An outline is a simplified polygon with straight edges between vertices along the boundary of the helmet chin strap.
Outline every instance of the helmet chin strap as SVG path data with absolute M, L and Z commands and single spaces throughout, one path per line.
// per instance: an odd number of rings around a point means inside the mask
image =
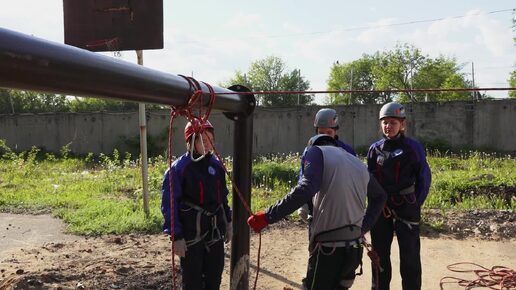
M 193 153 L 194 153 L 195 141 L 196 133 L 194 132 L 191 139 L 190 148 L 190 157 L 193 162 L 197 162 L 203 159 L 206 155 L 206 150 L 203 141 L 202 136 L 200 139 L 202 147 L 202 150 L 203 154 L 197 158 L 194 158 Z
M 402 133 L 400 130 L 396 135 L 391 138 L 390 138 L 386 135 L 384 133 L 384 137 L 389 140 L 394 140 L 400 138 L 400 137 L 402 134 Z

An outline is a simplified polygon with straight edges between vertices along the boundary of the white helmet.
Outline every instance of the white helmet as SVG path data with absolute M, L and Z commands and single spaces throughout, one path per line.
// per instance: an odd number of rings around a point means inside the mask
M 406 118 L 405 110 L 404 106 L 398 103 L 394 102 L 391 102 L 384 105 L 383 105 L 379 113 L 379 120 L 382 120 L 383 118 L 390 117 L 404 119 Z

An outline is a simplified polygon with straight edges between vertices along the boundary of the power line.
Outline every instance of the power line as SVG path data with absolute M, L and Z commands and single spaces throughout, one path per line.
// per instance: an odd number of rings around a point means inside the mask
M 445 20 L 450 19 L 458 19 L 470 16 L 476 16 L 489 14 L 493 14 L 507 12 L 516 10 L 516 8 L 512 8 L 510 9 L 506 9 L 491 11 L 483 13 L 478 13 L 472 14 L 438 18 L 421 20 L 416 20 L 405 22 L 393 23 L 389 24 L 373 25 L 360 26 L 341 29 L 337 29 L 325 31 L 311 32 L 292 34 L 265 36 L 263 38 L 277 38 L 282 37 L 301 36 L 308 35 L 323 34 L 340 31 L 340 32 L 345 31 L 353 31 L 373 29 L 388 27 L 411 25 L 423 23 L 436 22 Z
M 484 88 L 439 88 L 417 89 L 399 89 L 365 90 L 361 89 L 345 90 L 313 90 L 301 91 L 297 90 L 287 91 L 261 91 L 239 92 L 228 92 L 216 93 L 216 95 L 222 95 L 245 94 L 262 95 L 301 94 L 323 94 L 334 93 L 332 94 L 341 93 L 398 93 L 421 92 L 464 92 L 487 91 L 516 91 L 516 87 L 501 87 L 499 88 L 488 87 Z
M 322 31 L 305 32 L 289 34 L 268 35 L 260 36 L 243 36 L 239 38 L 277 38 L 292 37 L 325 34 L 336 32 L 361 31 L 360 30 L 376 29 L 388 27 L 392 27 L 410 25 L 425 23 L 436 22 L 445 20 L 450 19 L 458 19 L 467 17 L 501 13 L 512 11 L 516 11 L 516 8 L 497 10 L 487 12 L 483 12 L 472 14 L 463 15 L 447 17 L 443 17 L 430 19 L 418 20 L 403 22 L 387 24 L 371 25 L 367 25 L 347 28 Z M 193 41 L 173 42 L 176 44 L 195 43 L 199 43 L 199 41 Z M 214 38 L 210 41 L 221 41 L 225 39 L 225 36 L 220 38 Z

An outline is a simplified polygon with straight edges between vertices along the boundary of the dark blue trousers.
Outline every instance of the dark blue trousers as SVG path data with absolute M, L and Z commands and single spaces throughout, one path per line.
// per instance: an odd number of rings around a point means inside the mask
M 349 247 L 338 247 L 334 248 L 328 247 L 321 247 L 321 250 L 311 254 L 309 258 L 306 278 L 303 281 L 303 290 L 342 290 L 350 288 L 348 287 L 342 287 L 338 284 L 343 280 L 352 282 L 355 278 L 355 272 L 362 260 L 363 247 L 359 246 L 351 246 Z
M 372 245 L 374 249 L 378 254 L 380 259 L 380 264 L 383 269 L 379 274 L 378 280 L 379 284 L 378 290 L 389 290 L 392 273 L 391 261 L 390 258 L 392 241 L 395 232 L 397 238 L 400 256 L 400 272 L 402 280 L 402 290 L 421 290 L 421 275 L 422 271 L 420 253 L 420 230 L 419 225 L 409 225 L 405 222 L 420 222 L 420 206 L 415 203 L 403 202 L 401 204 L 388 202 L 389 207 L 392 211 L 390 217 L 380 216 L 371 230 L 371 235 Z M 373 269 L 372 289 L 375 289 L 375 285 L 377 278 Z M 396 215 L 400 219 L 395 219 Z M 401 219 L 405 220 L 404 223 Z
M 203 241 L 188 247 L 185 257 L 180 259 L 182 275 L 182 290 L 219 290 L 220 288 L 221 278 L 224 266 L 224 248 L 223 241 L 220 240 L 207 249 Z

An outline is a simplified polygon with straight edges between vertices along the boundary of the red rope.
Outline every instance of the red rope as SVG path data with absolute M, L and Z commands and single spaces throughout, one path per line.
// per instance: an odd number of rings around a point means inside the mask
M 229 176 L 230 180 L 231 180 L 232 188 L 236 191 L 239 198 L 241 202 L 250 216 L 254 214 L 253 213 L 248 204 L 245 200 L 243 195 L 240 190 L 236 185 L 233 178 L 233 175 L 229 174 L 229 173 L 220 155 L 212 141 L 208 139 L 213 149 L 215 154 L 219 160 L 227 176 Z M 256 289 L 260 268 L 261 245 L 261 231 L 258 235 L 259 239 L 258 246 L 257 259 L 256 274 L 253 287 L 254 290 Z
M 202 124 L 207 121 L 211 112 L 216 96 L 216 94 L 212 86 L 207 83 L 203 82 L 208 88 L 210 98 L 208 102 L 206 112 L 202 112 L 204 93 L 199 82 L 193 78 L 181 75 L 189 84 L 190 88 L 193 92 L 189 98 L 187 104 L 183 106 L 171 106 L 169 130 L 169 150 L 168 154 L 169 178 L 169 187 L 171 214 L 171 234 L 172 244 L 171 248 L 172 252 L 172 269 L 173 289 L 176 290 L 176 273 L 174 251 L 174 204 L 172 174 L 170 169 L 172 164 L 172 131 L 174 119 L 180 116 L 183 116 L 194 125 L 194 131 L 197 135 L 202 133 Z M 240 200 L 250 216 L 253 214 L 248 204 L 245 200 L 240 190 L 235 183 L 232 175 L 230 175 L 221 157 L 212 141 L 208 139 L 213 149 L 225 172 L 230 178 L 232 187 L 237 194 Z M 257 270 L 253 289 L 256 289 L 260 266 L 261 240 L 261 232 L 259 235 L 259 239 L 257 263 Z M 193 112 L 193 108 L 197 103 L 199 110 L 197 117 Z
M 447 266 L 448 269 L 453 272 L 464 273 L 474 273 L 477 278 L 472 280 L 468 280 L 461 278 L 449 276 L 443 277 L 440 281 L 440 289 L 444 290 L 444 284 L 449 283 L 456 283 L 461 286 L 465 287 L 465 289 L 470 289 L 479 287 L 483 287 L 491 289 L 497 289 L 501 290 L 516 289 L 516 271 L 507 267 L 501 266 L 494 266 L 490 269 L 474 263 L 464 262 L 456 263 Z M 467 265 L 477 267 L 477 269 L 470 269 L 460 268 L 461 265 Z
M 504 88 L 451 88 L 445 89 L 439 88 L 417 89 L 400 89 L 370 90 L 364 90 L 360 89 L 350 90 L 327 90 L 287 91 L 261 91 L 239 92 L 224 92 L 216 93 L 216 95 L 232 95 L 236 94 L 241 95 L 265 95 L 294 94 L 316 94 L 331 93 L 335 94 L 340 93 L 397 93 L 406 92 L 404 93 L 413 92 L 461 92 L 484 91 L 516 91 L 516 87 L 508 87 Z

